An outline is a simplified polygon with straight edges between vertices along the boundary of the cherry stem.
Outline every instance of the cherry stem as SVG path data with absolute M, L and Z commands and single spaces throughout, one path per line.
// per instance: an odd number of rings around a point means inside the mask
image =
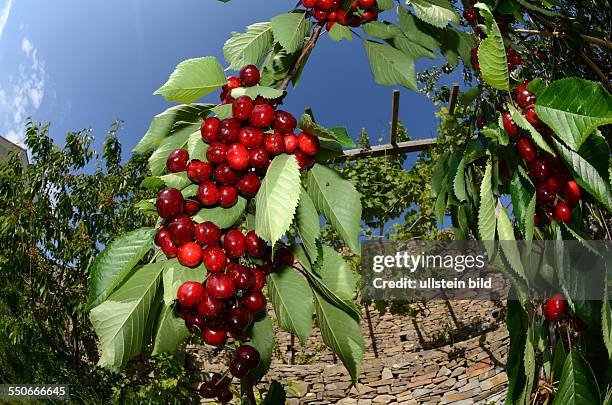
M 301 53 L 291 68 L 289 72 L 282 82 L 278 88 L 280 90 L 286 90 L 290 82 L 298 73 L 302 65 L 314 47 L 321 33 L 323 27 L 323 23 L 319 23 L 314 30 L 311 37 L 302 49 Z
M 253 385 L 252 378 L 248 376 L 246 394 L 250 405 L 257 405 L 253 389 Z

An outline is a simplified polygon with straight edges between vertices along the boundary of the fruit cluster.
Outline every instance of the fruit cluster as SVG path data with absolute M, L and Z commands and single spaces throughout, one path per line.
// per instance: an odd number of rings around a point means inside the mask
M 345 26 L 357 27 L 364 23 L 377 20 L 379 11 L 375 0 L 354 0 L 348 12 L 342 8 L 340 0 L 302 0 L 302 5 L 306 8 L 311 10 L 311 15 L 321 23 L 325 22 L 327 30 L 331 29 L 336 22 Z
M 527 165 L 529 169 L 529 175 L 536 186 L 536 201 L 538 205 L 538 210 L 533 220 L 538 227 L 544 225 L 551 219 L 566 223 L 571 221 L 571 209 L 577 205 L 581 198 L 580 187 L 571 177 L 567 169 L 561 160 L 537 148 L 531 139 L 521 134 L 522 130 L 515 123 L 510 112 L 504 111 L 502 115 L 503 127 L 511 139 L 516 140 L 516 150 L 518 155 Z M 515 89 L 517 105 L 521 108 L 525 118 L 545 139 L 550 140 L 553 132 L 547 125 L 540 120 L 534 108 L 534 104 L 536 100 L 535 95 L 527 89 L 528 81 L 525 81 Z

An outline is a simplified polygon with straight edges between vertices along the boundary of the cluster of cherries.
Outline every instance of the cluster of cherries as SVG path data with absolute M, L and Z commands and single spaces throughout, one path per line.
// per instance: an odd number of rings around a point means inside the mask
M 345 11 L 342 7 L 340 0 L 302 0 L 302 5 L 306 8 L 311 9 L 311 15 L 320 22 L 325 22 L 328 32 L 336 22 L 345 26 L 358 27 L 363 23 L 369 22 L 377 20 L 379 12 L 378 8 L 376 4 L 376 0 L 354 0 L 349 10 Z
M 529 175 L 536 185 L 536 199 L 538 210 L 534 217 L 534 221 L 537 226 L 544 226 L 551 219 L 566 223 L 571 221 L 571 209 L 577 205 L 581 198 L 580 187 L 571 177 L 567 169 L 561 160 L 538 149 L 534 143 L 527 137 L 520 134 L 521 130 L 517 127 L 509 111 L 503 111 L 502 116 L 503 127 L 511 139 L 516 140 L 516 149 L 518 156 L 529 166 Z M 549 141 L 553 133 L 550 127 L 540 120 L 533 106 L 536 100 L 535 95 L 526 88 L 529 82 L 525 81 L 515 89 L 516 96 L 515 101 L 522 110 L 526 120 Z

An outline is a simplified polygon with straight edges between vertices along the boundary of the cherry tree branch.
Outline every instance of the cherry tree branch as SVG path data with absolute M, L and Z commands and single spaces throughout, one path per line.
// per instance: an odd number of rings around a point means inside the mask
M 308 41 L 303 48 L 300 54 L 291 68 L 289 72 L 282 82 L 278 88 L 280 90 L 286 90 L 286 89 L 291 81 L 298 73 L 302 65 L 314 47 L 322 31 L 323 25 L 319 23 L 315 28 L 310 39 Z
M 560 37 L 565 35 L 565 33 L 556 31 L 551 32 L 547 31 L 534 30 L 528 29 L 517 28 L 513 30 L 518 33 L 524 34 L 537 35 L 551 37 Z M 607 47 L 612 49 L 612 42 L 611 42 L 598 38 L 581 34 L 580 37 L 585 41 L 590 43 L 599 45 Z

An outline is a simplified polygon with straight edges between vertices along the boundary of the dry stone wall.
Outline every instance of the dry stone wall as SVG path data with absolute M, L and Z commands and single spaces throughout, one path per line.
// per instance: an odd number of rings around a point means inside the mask
M 503 323 L 504 309 L 502 303 L 487 301 L 436 301 L 412 306 L 413 316 L 380 314 L 371 307 L 364 311 L 362 326 L 367 348 L 358 385 L 352 388 L 350 378 L 334 354 L 323 346 L 318 329 L 314 330 L 311 338 L 302 346 L 286 332 L 277 331 L 272 368 L 265 381 L 278 380 L 287 387 L 288 403 L 292 405 L 305 404 L 317 405 L 330 404 L 362 405 L 379 404 L 497 404 L 503 402 L 507 380 L 504 368 L 509 340 Z M 206 351 L 190 347 L 190 366 L 198 376 L 202 370 L 215 371 L 216 365 L 209 363 Z

